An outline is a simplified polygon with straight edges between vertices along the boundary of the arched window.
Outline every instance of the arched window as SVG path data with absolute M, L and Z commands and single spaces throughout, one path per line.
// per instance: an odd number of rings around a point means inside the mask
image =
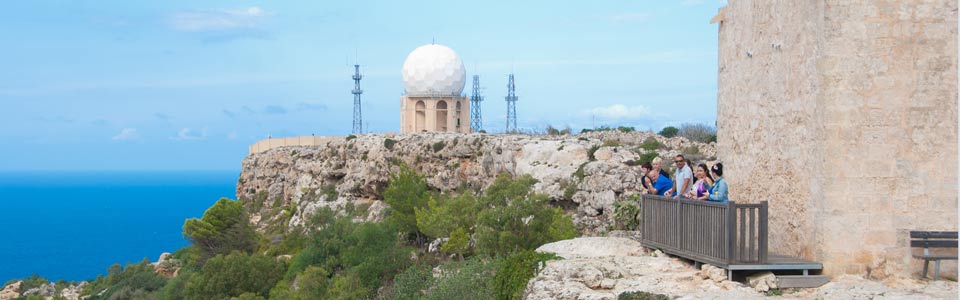
M 459 132 L 461 125 L 461 112 L 462 108 L 461 101 L 456 101 L 455 110 L 455 116 L 454 116 L 456 124 L 455 125 L 458 132 Z
M 447 132 L 447 117 L 448 115 L 447 104 L 444 100 L 439 100 L 436 104 L 436 131 Z
M 415 106 L 415 132 L 421 132 L 426 130 L 425 125 L 426 114 L 425 103 L 422 101 L 418 101 Z

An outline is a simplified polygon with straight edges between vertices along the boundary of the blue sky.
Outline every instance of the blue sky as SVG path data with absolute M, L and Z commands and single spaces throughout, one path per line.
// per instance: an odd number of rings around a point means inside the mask
M 402 1 L 295 1 L 247 2 L 223 1 L 11 1 L 0 13 L 0 67 L 0 141 L 0 170 L 237 170 L 249 144 L 267 136 L 346 135 L 351 131 L 353 61 L 359 59 L 365 77 L 362 83 L 365 127 L 372 132 L 397 132 L 399 126 L 400 68 L 408 52 L 433 40 L 454 49 L 465 63 L 468 77 L 479 73 L 484 96 L 484 126 L 489 132 L 503 131 L 507 74 L 516 73 L 519 127 L 538 130 L 547 126 L 580 128 L 607 125 L 655 129 L 687 122 L 716 122 L 717 27 L 708 21 L 724 3 L 718 0 L 556 2 L 552 1 L 424 2 Z

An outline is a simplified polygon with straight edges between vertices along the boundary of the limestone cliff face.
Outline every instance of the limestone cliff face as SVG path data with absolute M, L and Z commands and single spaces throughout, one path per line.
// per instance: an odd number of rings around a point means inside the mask
M 536 192 L 548 195 L 555 203 L 571 212 L 582 233 L 590 235 L 605 230 L 609 224 L 614 202 L 642 192 L 638 177 L 640 167 L 632 162 L 648 151 L 636 147 L 645 139 L 654 136 L 665 146 L 656 151 L 662 156 L 673 156 L 693 147 L 699 150 L 698 157 L 712 159 L 715 155 L 715 144 L 694 143 L 682 138 L 665 138 L 649 132 L 626 133 L 607 131 L 575 135 L 549 136 L 428 133 L 408 135 L 365 134 L 352 138 L 333 139 L 321 146 L 288 146 L 251 154 L 244 160 L 237 188 L 237 196 L 252 211 L 251 220 L 261 231 L 293 230 L 304 223 L 314 211 L 323 206 L 341 212 L 362 207 L 367 209 L 367 220 L 375 221 L 383 218 L 383 208 L 387 207 L 381 195 L 392 174 L 398 171 L 401 162 L 423 174 L 430 187 L 442 191 L 451 191 L 463 186 L 481 190 L 491 184 L 498 174 L 530 175 L 539 181 L 534 188 Z

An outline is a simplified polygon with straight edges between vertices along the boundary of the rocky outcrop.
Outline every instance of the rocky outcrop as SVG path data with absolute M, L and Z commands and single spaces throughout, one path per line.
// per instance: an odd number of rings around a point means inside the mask
M 620 294 L 639 291 L 667 295 L 675 299 L 769 299 L 768 294 L 761 291 L 765 285 L 768 292 L 776 287 L 776 278 L 768 272 L 750 276 L 750 280 L 757 288 L 727 280 L 724 270 L 706 264 L 702 270 L 698 270 L 691 264 L 655 251 L 644 250 L 638 242 L 628 238 L 590 237 L 555 242 L 541 246 L 537 251 L 555 253 L 564 259 L 548 261 L 542 271 L 528 282 L 524 295 L 525 300 L 553 299 L 568 300 L 591 299 L 616 299 Z M 957 282 L 947 281 L 924 281 L 909 279 L 894 279 L 881 282 L 854 276 L 842 276 L 819 288 L 778 290 L 785 298 L 799 299 L 957 299 Z
M 170 253 L 164 252 L 159 256 L 158 261 L 152 264 L 154 267 L 155 273 L 162 275 L 169 278 L 177 276 L 182 265 L 180 261 L 173 258 Z
M 8 300 L 20 297 L 20 289 L 22 285 L 23 281 L 17 281 L 7 285 L 0 290 L 0 300 Z
M 555 204 L 572 211 L 575 222 L 584 234 L 591 235 L 607 229 L 615 201 L 628 199 L 643 191 L 638 179 L 639 167 L 635 162 L 648 151 L 637 146 L 651 136 L 665 146 L 654 151 L 662 156 L 672 156 L 685 151 L 698 158 L 713 159 L 716 153 L 714 144 L 695 143 L 682 138 L 665 138 L 649 132 L 632 132 L 604 131 L 577 135 L 549 136 L 434 133 L 403 135 L 366 134 L 348 138 L 330 140 L 321 146 L 288 146 L 252 154 L 244 159 L 236 193 L 252 213 L 251 220 L 261 232 L 281 229 L 290 230 L 304 224 L 316 209 L 327 207 L 339 212 L 359 209 L 367 211 L 366 220 L 379 220 L 385 207 L 381 194 L 393 174 L 404 164 L 424 175 L 429 185 L 436 190 L 451 191 L 461 187 L 481 189 L 491 184 L 498 174 L 530 175 L 539 181 L 534 188 L 536 192 L 548 195 Z

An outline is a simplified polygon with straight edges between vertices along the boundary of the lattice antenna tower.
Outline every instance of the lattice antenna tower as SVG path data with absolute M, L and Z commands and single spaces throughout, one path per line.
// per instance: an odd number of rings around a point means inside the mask
M 507 105 L 506 132 L 517 132 L 517 125 L 516 102 L 518 98 L 515 93 L 514 74 L 510 73 L 508 79 L 508 94 L 505 98 Z
M 479 132 L 482 128 L 482 118 L 480 102 L 482 102 L 483 98 L 480 93 L 479 75 L 474 75 L 473 78 L 472 95 L 470 99 L 471 104 L 470 113 L 471 124 L 471 128 L 473 132 Z
M 355 69 L 355 73 L 352 77 L 355 83 L 355 88 L 351 92 L 354 96 L 353 124 L 352 130 L 353 134 L 361 134 L 363 133 L 361 101 L 361 95 L 363 91 L 360 87 L 360 82 L 362 78 L 360 71 L 359 72 L 360 66 L 358 62 L 354 64 Z

